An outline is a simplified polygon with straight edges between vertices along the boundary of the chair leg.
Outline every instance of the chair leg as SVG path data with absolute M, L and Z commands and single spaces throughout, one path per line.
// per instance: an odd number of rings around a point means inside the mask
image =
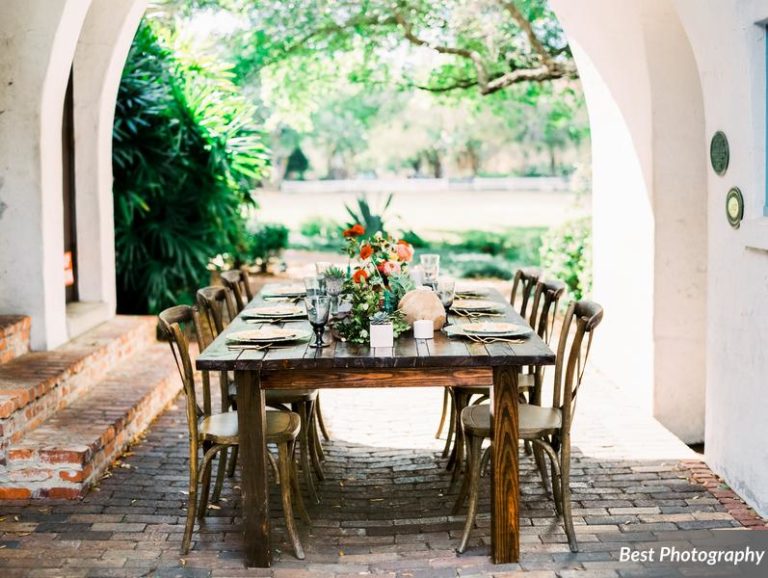
M 202 473 L 200 502 L 197 514 L 198 520 L 203 520 L 207 512 L 210 488 L 212 461 L 216 454 L 227 446 L 211 446 L 206 449 L 201 466 Z
M 483 477 L 489 472 L 490 464 L 490 456 L 491 458 L 490 446 L 484 450 L 481 462 L 481 467 L 480 476 Z
M 442 458 L 448 457 L 451 448 L 451 444 L 453 440 L 453 436 L 455 424 L 455 409 L 453 388 L 447 388 L 449 395 L 448 425 L 448 430 L 445 445 L 442 454 Z
M 289 444 L 290 466 L 290 470 L 291 474 L 290 478 L 290 482 L 296 506 L 298 513 L 301 518 L 307 525 L 311 525 L 311 520 L 305 506 L 302 494 L 301 493 L 298 480 L 298 469 L 296 463 L 295 450 L 296 446 L 294 441 Z
M 315 488 L 313 478 L 310 462 L 310 458 L 309 441 L 307 404 L 301 403 L 295 408 L 300 417 L 301 422 L 300 441 L 300 462 L 305 483 L 309 497 L 315 503 L 319 503 L 320 501 Z
M 325 461 L 325 456 L 321 441 L 322 431 L 321 433 L 317 413 L 317 403 L 313 404 L 312 421 L 310 432 L 312 439 L 313 448 L 318 458 L 321 463 Z
M 452 428 L 449 429 L 449 433 L 452 435 L 448 442 L 452 442 L 452 445 L 446 469 L 450 471 L 455 467 L 459 441 L 459 434 L 461 430 L 461 412 L 464 407 L 464 401 L 465 395 L 456 389 L 452 389 Z
M 448 388 L 445 388 L 443 394 L 443 398 L 441 415 L 437 431 L 435 435 L 435 439 L 439 439 L 442 433 L 446 418 L 448 414 L 449 394 Z
M 453 465 L 453 472 L 449 488 L 453 487 L 458 479 L 461 470 L 464 465 L 466 448 L 465 433 L 461 421 L 461 413 L 465 407 L 469 406 L 469 401 L 470 395 L 462 394 L 456 395 L 456 405 L 457 417 L 455 429 L 455 439 L 453 455 L 454 460 Z
M 229 463 L 227 475 L 230 478 L 234 476 L 236 468 L 239 451 L 239 446 L 235 445 L 237 446 L 233 446 Z
M 308 402 L 306 405 L 307 419 L 307 426 L 308 448 L 315 473 L 320 481 L 324 481 L 325 477 L 321 463 L 317 450 L 317 445 L 319 445 L 316 434 L 316 428 L 314 418 L 314 411 L 315 407 L 313 402 Z
M 479 498 L 479 477 L 483 438 L 479 436 L 469 436 L 469 466 L 466 476 L 469 480 L 469 502 L 467 516 L 463 533 L 458 550 L 459 553 L 463 553 L 466 549 L 470 534 L 475 520 Z
M 291 479 L 291 454 L 287 443 L 282 443 L 278 445 L 279 456 L 278 463 L 280 471 L 281 479 L 285 482 L 281 484 L 281 493 L 283 509 L 287 531 L 297 558 L 303 560 L 305 556 L 296 528 L 293 512 L 291 495 L 292 489 L 290 481 Z
M 320 398 L 319 393 L 316 401 L 316 405 L 315 412 L 320 430 L 325 441 L 330 441 L 330 436 L 326 427 L 320 405 Z
M 561 504 L 565 530 L 568 538 L 570 549 L 574 553 L 578 552 L 578 544 L 576 539 L 572 516 L 571 495 L 570 485 L 569 481 L 570 477 L 570 448 L 569 443 L 566 439 L 560 450 L 560 484 Z
M 547 464 L 544 455 L 544 451 L 541 447 L 533 446 L 532 450 L 537 469 L 538 470 L 545 493 L 549 494 L 551 490 L 549 480 L 549 476 L 547 470 Z
M 218 503 L 222 492 L 224 479 L 227 473 L 227 464 L 228 448 L 225 447 L 220 451 L 219 456 L 216 479 L 213 492 L 211 499 L 211 503 Z M 233 446 L 232 452 L 234 452 L 237 446 Z
M 187 514 L 182 544 L 182 555 L 187 555 L 189 551 L 195 522 L 197 505 L 198 465 L 197 446 L 193 445 L 190 452 L 189 480 Z

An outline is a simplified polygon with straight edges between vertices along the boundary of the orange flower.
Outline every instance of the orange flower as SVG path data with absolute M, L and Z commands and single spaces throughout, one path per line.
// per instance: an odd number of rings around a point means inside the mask
M 368 273 L 363 269 L 357 269 L 353 275 L 353 281 L 356 283 L 361 283 L 368 279 Z
M 350 228 L 344 231 L 343 234 L 344 237 L 355 237 L 363 235 L 365 232 L 365 228 L 359 224 L 355 224 Z
M 368 244 L 364 244 L 361 248 L 360 253 L 360 258 L 364 260 L 369 258 L 373 253 L 373 251 L 372 247 Z

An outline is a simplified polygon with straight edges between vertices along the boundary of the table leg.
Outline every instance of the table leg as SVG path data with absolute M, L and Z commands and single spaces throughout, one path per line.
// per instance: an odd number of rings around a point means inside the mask
M 267 567 L 271 566 L 272 560 L 270 537 L 269 500 L 267 472 L 266 421 L 264 390 L 260 388 L 259 373 L 254 371 L 235 371 L 240 448 L 239 457 L 242 479 L 243 525 L 246 566 Z
M 519 467 L 518 444 L 519 432 L 518 409 L 518 390 L 517 375 L 520 368 L 512 367 L 495 367 L 493 373 L 493 387 L 491 403 L 492 421 L 491 438 L 492 442 L 491 521 L 491 554 L 493 562 L 498 564 L 519 562 Z

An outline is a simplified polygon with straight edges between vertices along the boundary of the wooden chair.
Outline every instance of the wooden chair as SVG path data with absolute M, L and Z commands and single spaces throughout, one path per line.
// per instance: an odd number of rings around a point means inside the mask
M 529 267 L 516 270 L 511 291 L 510 302 L 525 320 L 528 304 L 538 282 L 542 275 L 542 271 L 537 268 Z M 449 427 L 442 457 L 448 456 L 456 430 L 455 425 L 458 420 L 455 401 L 448 388 L 444 392 L 441 416 L 435 437 L 439 438 L 448 416 Z M 519 294 L 520 296 L 520 304 L 519 308 L 515 305 Z
M 228 288 L 232 293 L 236 304 L 238 313 L 242 311 L 249 302 L 253 299 L 248 272 L 244 269 L 237 269 L 221 273 L 221 280 L 224 286 Z
M 299 445 L 300 464 L 309 496 L 316 503 L 320 501 L 312 477 L 312 469 L 320 480 L 325 479 L 321 463 L 321 455 L 322 449 L 316 433 L 315 416 L 315 406 L 318 396 L 318 390 L 312 390 L 266 390 L 265 395 L 266 405 L 275 409 L 292 410 L 300 416 L 301 426 Z M 207 321 L 212 341 L 237 314 L 237 298 L 227 286 L 212 286 L 198 290 L 196 297 L 201 316 Z M 222 398 L 222 411 L 237 407 L 235 381 L 225 372 L 220 372 L 219 376 Z M 234 447 L 229 468 L 230 478 L 234 473 L 238 448 Z M 220 495 L 221 485 L 218 477 L 213 491 L 216 498 Z M 225 459 L 223 454 L 219 464 L 219 472 L 223 471 Z
M 551 341 L 552 329 L 559 302 L 566 292 L 566 284 L 558 280 L 536 282 L 529 322 L 530 326 L 547 345 Z M 464 437 L 461 426 L 460 417 L 462 410 L 471 404 L 473 396 L 481 396 L 473 403 L 479 403 L 490 397 L 490 386 L 457 386 L 448 389 L 456 412 L 452 417 L 455 421 L 451 429 L 454 433 L 453 448 L 448 464 L 449 469 L 453 468 L 452 485 L 457 479 L 464 455 Z M 518 376 L 518 387 L 522 396 L 520 401 L 540 404 L 541 382 L 543 378 L 543 367 L 530 367 Z M 544 468 L 544 460 L 540 452 L 535 450 L 534 454 L 541 470 Z M 542 479 L 546 479 L 544 472 Z M 459 468 L 455 467 L 458 462 Z
M 225 449 L 239 446 L 237 412 L 212 413 L 210 389 L 203 380 L 203 408 L 198 404 L 194 371 L 189 350 L 188 331 L 200 338 L 201 324 L 197 309 L 186 305 L 168 308 L 159 315 L 159 325 L 164 336 L 168 338 L 182 381 L 185 394 L 190 447 L 188 511 L 182 545 L 182 554 L 186 555 L 189 550 L 196 516 L 201 522 L 207 511 L 210 488 L 212 460 Z M 300 417 L 293 412 L 268 411 L 266 422 L 266 443 L 278 446 L 282 504 L 288 533 L 297 558 L 304 559 L 304 553 L 296 528 L 293 513 L 293 500 L 295 496 L 297 509 L 306 522 L 310 521 L 299 492 L 293 455 L 295 443 L 300 431 Z M 198 489 L 200 485 L 202 489 L 198 505 Z
M 518 292 L 520 293 L 520 307 L 516 308 L 524 320 L 528 309 L 528 303 L 542 274 L 540 269 L 533 267 L 524 267 L 515 271 L 515 277 L 512 282 L 512 293 L 509 298 L 510 303 L 514 308 Z
M 532 404 L 519 404 L 519 438 L 530 442 L 549 458 L 552 480 L 552 491 L 557 513 L 562 516 L 571 551 L 578 551 L 571 512 L 570 493 L 570 474 L 571 430 L 577 393 L 580 387 L 595 328 L 602 322 L 603 308 L 594 302 L 580 301 L 571 304 L 564 318 L 558 346 L 555 370 L 552 407 L 543 407 Z M 457 514 L 468 494 L 469 498 L 468 512 L 464 530 L 458 552 L 463 552 L 466 548 L 477 511 L 483 440 L 490 438 L 491 426 L 490 405 L 470 405 L 462 411 L 461 422 L 468 441 L 469 467 L 453 511 Z

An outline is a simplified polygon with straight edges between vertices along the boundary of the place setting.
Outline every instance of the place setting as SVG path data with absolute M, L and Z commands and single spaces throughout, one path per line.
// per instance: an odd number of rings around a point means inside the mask
M 264 350 L 277 347 L 293 347 L 297 342 L 307 341 L 313 333 L 304 327 L 276 327 L 272 325 L 265 325 L 257 328 L 239 331 L 229 334 L 226 339 L 227 346 L 231 350 Z
M 484 317 L 504 317 L 504 306 L 496 302 L 484 299 L 455 298 L 451 307 L 451 311 L 457 315 L 463 317 L 473 318 Z
M 531 328 L 527 326 L 508 322 L 499 322 L 488 321 L 482 322 L 461 323 L 449 325 L 444 328 L 444 333 L 450 337 L 457 337 L 469 339 L 471 341 L 484 344 L 501 343 L 521 343 L 525 342 L 532 332 Z
M 272 301 L 296 303 L 300 302 L 307 294 L 307 290 L 303 285 L 295 283 L 290 284 L 274 285 L 267 286 L 264 291 L 262 296 L 265 301 Z
M 305 308 L 297 303 L 280 302 L 276 304 L 265 305 L 250 307 L 245 309 L 242 314 L 242 318 L 249 323 L 277 323 L 302 319 L 307 319 L 307 314 Z

